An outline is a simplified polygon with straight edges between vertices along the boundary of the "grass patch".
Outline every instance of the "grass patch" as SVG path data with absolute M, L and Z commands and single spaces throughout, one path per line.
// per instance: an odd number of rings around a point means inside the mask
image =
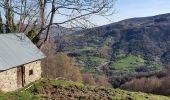
M 116 59 L 117 58 L 121 58 L 126 57 L 126 53 L 124 52 L 125 51 L 120 49 L 116 51 L 115 54 Z
M 170 100 L 170 98 L 169 98 L 165 96 L 155 95 L 149 94 L 138 92 L 131 92 L 118 89 L 112 89 L 112 91 L 115 96 L 114 100 Z
M 92 67 L 79 67 L 79 68 L 82 73 L 86 72 L 91 73 L 95 73 L 96 74 L 97 73 L 96 68 Z
M 99 74 L 100 75 L 103 73 L 98 70 L 97 71 L 97 67 L 106 62 L 107 60 L 107 59 L 94 56 L 88 56 L 82 55 L 84 56 L 80 56 L 76 58 L 77 60 L 83 62 L 84 63 L 83 67 L 82 65 L 79 67 L 81 72 L 85 72 Z
M 148 67 L 150 71 L 162 71 L 163 69 L 163 65 L 161 61 L 159 60 L 157 61 L 152 62 L 152 64 Z
M 78 86 L 82 86 L 80 87 L 84 86 L 84 84 L 77 82 L 70 81 L 64 80 L 59 80 L 55 81 L 53 80 L 49 80 L 49 84 L 57 86 L 62 86 L 66 87 L 75 85 Z
M 82 61 L 86 63 L 91 63 L 95 65 L 96 66 L 92 66 L 94 67 L 99 65 L 107 61 L 107 59 L 94 56 L 86 56 L 85 55 L 77 57 L 77 61 L 78 60 Z
M 30 83 L 31 87 L 26 90 L 22 89 L 21 91 L 13 92 L 6 93 L 0 92 L 0 100 L 45 100 L 50 99 L 50 100 L 55 98 L 60 97 L 60 99 L 63 99 L 67 97 L 67 99 L 74 99 L 79 100 L 77 99 L 85 100 L 90 99 L 88 98 L 95 99 L 105 99 L 109 98 L 112 100 L 170 100 L 170 98 L 168 97 L 156 95 L 149 94 L 138 92 L 131 92 L 118 89 L 116 89 L 92 86 L 85 85 L 81 83 L 77 82 L 62 80 L 56 80 L 42 79 L 40 80 L 35 82 L 31 84 Z
M 112 43 L 112 38 L 110 37 L 111 38 L 107 38 L 104 43 L 103 46 L 104 49 L 110 49 L 110 47 Z
M 79 67 L 79 68 L 82 74 L 83 73 L 90 73 L 99 75 L 103 75 L 103 73 L 95 68 L 93 67 L 84 67 L 83 66 Z
M 92 51 L 97 50 L 95 49 L 99 47 L 96 45 L 90 44 L 92 45 L 86 46 L 76 46 L 72 45 L 65 47 L 65 49 L 71 51 L 76 51 L 74 50 L 82 52 L 83 51 Z
M 76 82 L 65 80 L 56 80 L 42 79 L 42 80 L 34 82 L 31 88 L 30 88 L 27 90 L 31 92 L 35 89 L 39 89 L 37 88 L 52 86 L 50 85 L 56 86 L 60 86 L 67 87 L 75 85 L 78 86 L 84 86 L 82 83 Z
M 32 93 L 28 91 L 23 91 L 25 92 L 19 91 L 15 92 L 10 92 L 6 93 L 0 92 L 0 100 L 42 100 L 41 97 L 38 96 L 33 94 L 34 93 Z
M 135 71 L 135 69 L 139 67 L 144 66 L 144 64 L 145 64 L 143 59 L 139 56 L 138 57 L 133 55 L 130 55 L 126 57 L 111 63 L 110 67 L 111 65 L 111 69 L 115 70 L 124 71 Z

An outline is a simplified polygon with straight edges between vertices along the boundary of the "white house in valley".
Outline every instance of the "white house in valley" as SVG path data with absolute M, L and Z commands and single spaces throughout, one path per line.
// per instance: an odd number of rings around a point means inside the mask
M 45 56 L 31 41 L 24 33 L 18 33 L 20 34 L 14 33 L 11 33 L 7 34 L 0 34 L 0 90 L 6 92 L 10 91 L 14 91 L 25 86 L 26 85 L 37 80 L 41 78 L 41 59 L 45 58 Z

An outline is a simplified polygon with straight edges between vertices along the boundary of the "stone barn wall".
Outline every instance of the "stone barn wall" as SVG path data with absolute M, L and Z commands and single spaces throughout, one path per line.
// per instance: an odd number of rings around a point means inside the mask
M 35 81 L 36 80 L 40 79 L 41 77 L 41 61 L 37 61 L 29 64 L 24 65 L 25 69 L 25 85 L 29 85 L 28 84 Z M 29 75 L 29 71 L 32 70 L 33 72 L 33 74 L 31 75 Z
M 1 90 L 5 92 L 14 91 L 22 87 L 20 86 L 18 86 L 17 83 L 17 67 L 13 68 L 12 68 L 5 71 L 0 72 L 0 90 Z M 25 86 L 32 82 L 41 78 L 41 61 L 37 61 L 24 65 L 25 69 L 25 82 L 24 86 Z M 33 73 L 30 76 L 30 71 L 31 69 Z
M 5 92 L 9 91 L 13 91 L 17 89 L 18 88 L 17 85 L 17 68 L 13 68 L 5 71 L 0 72 L 0 90 L 4 91 Z

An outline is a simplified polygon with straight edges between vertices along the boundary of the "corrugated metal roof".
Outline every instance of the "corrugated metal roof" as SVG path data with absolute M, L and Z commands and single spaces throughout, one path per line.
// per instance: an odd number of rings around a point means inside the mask
M 34 45 L 24 33 L 18 33 L 20 34 L 13 33 L 9 33 L 11 34 L 0 34 L 0 70 L 5 70 L 21 65 L 35 61 L 41 59 L 45 58 L 45 55 Z

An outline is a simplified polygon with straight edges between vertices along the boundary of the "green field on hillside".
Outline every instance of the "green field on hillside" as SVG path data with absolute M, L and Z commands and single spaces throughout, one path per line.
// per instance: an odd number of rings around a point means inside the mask
M 143 59 L 139 56 L 130 55 L 126 57 L 119 60 L 117 60 L 113 62 L 112 62 L 110 66 L 112 67 L 110 68 L 114 70 L 125 71 L 135 71 L 135 69 L 140 67 L 143 66 L 144 66 L 145 62 L 144 63 L 144 59 Z
M 97 66 L 107 61 L 107 59 L 98 57 L 96 56 L 87 56 L 83 55 L 76 58 L 80 61 L 92 63 Z
M 85 63 L 85 66 L 81 66 L 79 67 L 81 72 L 85 72 L 92 73 L 100 74 L 98 70 L 96 70 L 97 67 L 106 62 L 107 62 L 107 59 L 98 57 L 96 56 L 87 56 L 84 55 L 80 56 L 76 58 L 77 60 L 82 62 Z
M 163 69 L 163 65 L 161 61 L 160 60 L 152 62 L 152 64 L 150 65 L 148 69 L 151 71 L 162 71 Z
M 139 56 L 129 55 L 127 57 L 121 58 L 115 61 L 114 61 L 110 64 L 110 68 L 113 70 L 122 71 L 128 71 L 133 72 L 137 69 L 141 67 L 145 68 L 147 71 L 154 71 L 152 72 L 158 71 L 162 71 L 163 69 L 163 65 L 160 60 L 154 61 L 150 63 L 150 64 L 145 67 L 142 67 L 146 65 L 145 62 L 145 60 Z

